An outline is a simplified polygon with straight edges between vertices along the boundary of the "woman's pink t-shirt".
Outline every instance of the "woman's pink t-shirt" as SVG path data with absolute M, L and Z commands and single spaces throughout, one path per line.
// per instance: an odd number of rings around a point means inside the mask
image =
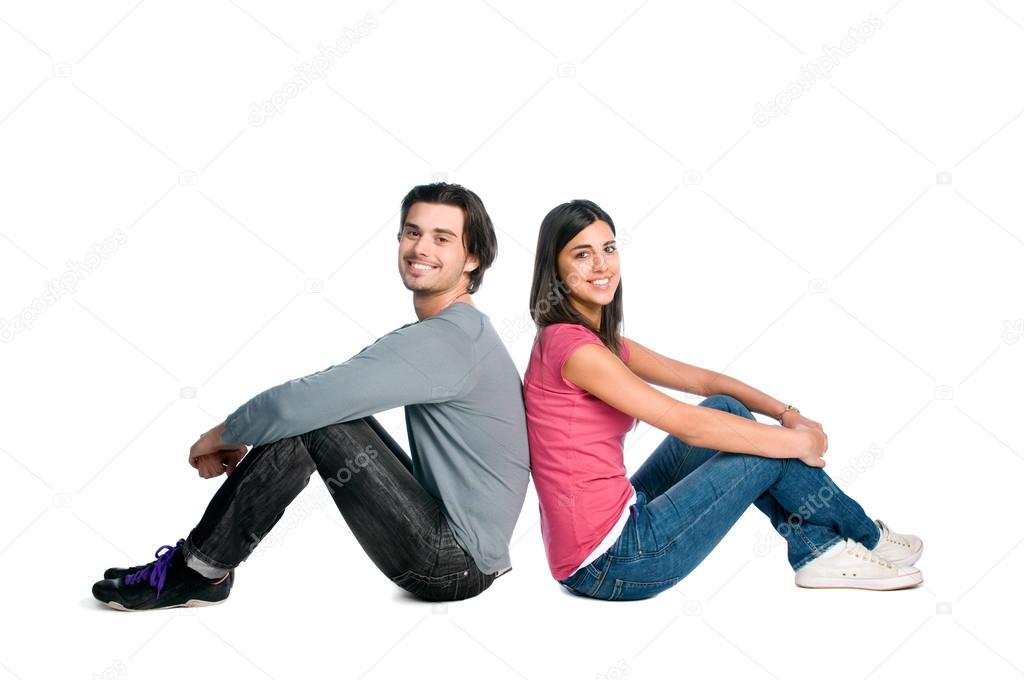
M 570 576 L 616 525 L 633 493 L 623 462 L 624 439 L 637 420 L 562 378 L 563 364 L 574 350 L 585 344 L 604 345 L 596 334 L 580 324 L 556 323 L 545 327 L 536 338 L 524 379 L 524 393 L 532 474 L 540 505 L 541 529 L 551 573 L 558 581 Z M 628 362 L 630 348 L 623 338 L 622 361 Z

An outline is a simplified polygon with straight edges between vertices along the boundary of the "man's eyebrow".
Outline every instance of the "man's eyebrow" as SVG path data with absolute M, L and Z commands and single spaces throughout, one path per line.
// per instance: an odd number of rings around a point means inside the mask
M 581 249 L 593 249 L 589 244 L 582 244 L 572 248 L 571 251 L 575 251 Z M 615 239 L 607 241 L 603 244 L 605 246 L 610 245 L 615 243 Z
M 437 233 L 441 233 L 450 235 L 453 237 L 458 238 L 458 235 L 454 232 L 448 229 L 442 227 L 438 227 L 432 230 Z M 403 228 L 408 227 L 414 228 L 423 231 L 428 231 L 430 230 L 425 230 L 417 224 L 407 221 L 403 227 Z

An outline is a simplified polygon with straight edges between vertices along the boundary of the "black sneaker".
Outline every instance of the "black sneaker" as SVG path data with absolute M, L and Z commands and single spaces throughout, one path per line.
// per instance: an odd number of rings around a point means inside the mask
M 150 565 L 147 564 L 123 568 L 114 567 L 106 569 L 103 576 L 104 579 L 115 579 L 141 570 Z M 155 557 L 160 558 L 162 548 L 169 548 L 172 546 L 163 546 L 155 552 Z M 181 544 L 183 540 L 179 540 L 179 544 Z
M 135 566 L 113 566 L 103 572 L 103 579 L 116 579 L 119 577 L 125 577 L 136 571 L 140 571 L 151 564 L 139 564 Z M 171 546 L 161 546 L 154 555 L 159 561 L 161 553 L 160 551 Z M 176 548 L 184 543 L 184 539 L 179 539 L 177 543 L 174 547 Z
M 223 581 L 218 582 L 206 578 L 194 570 L 186 566 L 181 548 L 184 542 L 181 538 L 174 547 L 165 544 L 156 553 L 157 559 L 153 562 L 124 570 L 118 570 L 123 574 L 113 578 L 106 578 L 94 584 L 92 591 L 96 599 L 115 609 L 127 611 L 135 611 L 181 607 L 205 606 L 220 603 L 228 597 L 234 580 L 234 570 L 230 571 Z
M 123 568 L 109 568 L 104 572 L 103 579 L 115 579 L 129 574 L 142 569 L 146 565 L 140 565 L 135 567 Z
M 139 565 L 137 566 L 122 568 L 113 567 L 106 569 L 103 575 L 103 579 L 115 579 L 141 570 L 149 565 Z M 159 558 L 160 554 L 158 550 L 155 556 Z

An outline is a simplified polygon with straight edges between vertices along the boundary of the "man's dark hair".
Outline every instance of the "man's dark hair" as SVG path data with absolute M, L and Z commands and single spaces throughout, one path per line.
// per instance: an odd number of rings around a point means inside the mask
M 400 239 L 409 211 L 413 204 L 420 202 L 448 205 L 461 208 L 464 216 L 462 241 L 467 253 L 478 258 L 479 266 L 469 274 L 470 279 L 468 289 L 471 294 L 477 291 L 481 283 L 485 272 L 493 264 L 497 251 L 497 242 L 492 222 L 481 200 L 475 193 L 461 185 L 439 182 L 416 186 L 402 200 L 399 234 Z

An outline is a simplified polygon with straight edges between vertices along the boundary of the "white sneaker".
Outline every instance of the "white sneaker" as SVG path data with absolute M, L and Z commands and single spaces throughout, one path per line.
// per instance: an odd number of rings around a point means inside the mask
M 909 534 L 899 534 L 894 532 L 878 518 L 874 521 L 882 533 L 878 545 L 871 550 L 880 557 L 900 566 L 909 566 L 914 564 L 920 557 L 923 550 L 923 541 L 917 536 Z
M 851 539 L 844 539 L 795 572 L 795 585 L 806 588 L 856 588 L 874 590 L 893 590 L 911 587 L 923 582 L 923 576 L 918 568 L 911 566 L 898 566 L 880 557 L 860 543 Z

